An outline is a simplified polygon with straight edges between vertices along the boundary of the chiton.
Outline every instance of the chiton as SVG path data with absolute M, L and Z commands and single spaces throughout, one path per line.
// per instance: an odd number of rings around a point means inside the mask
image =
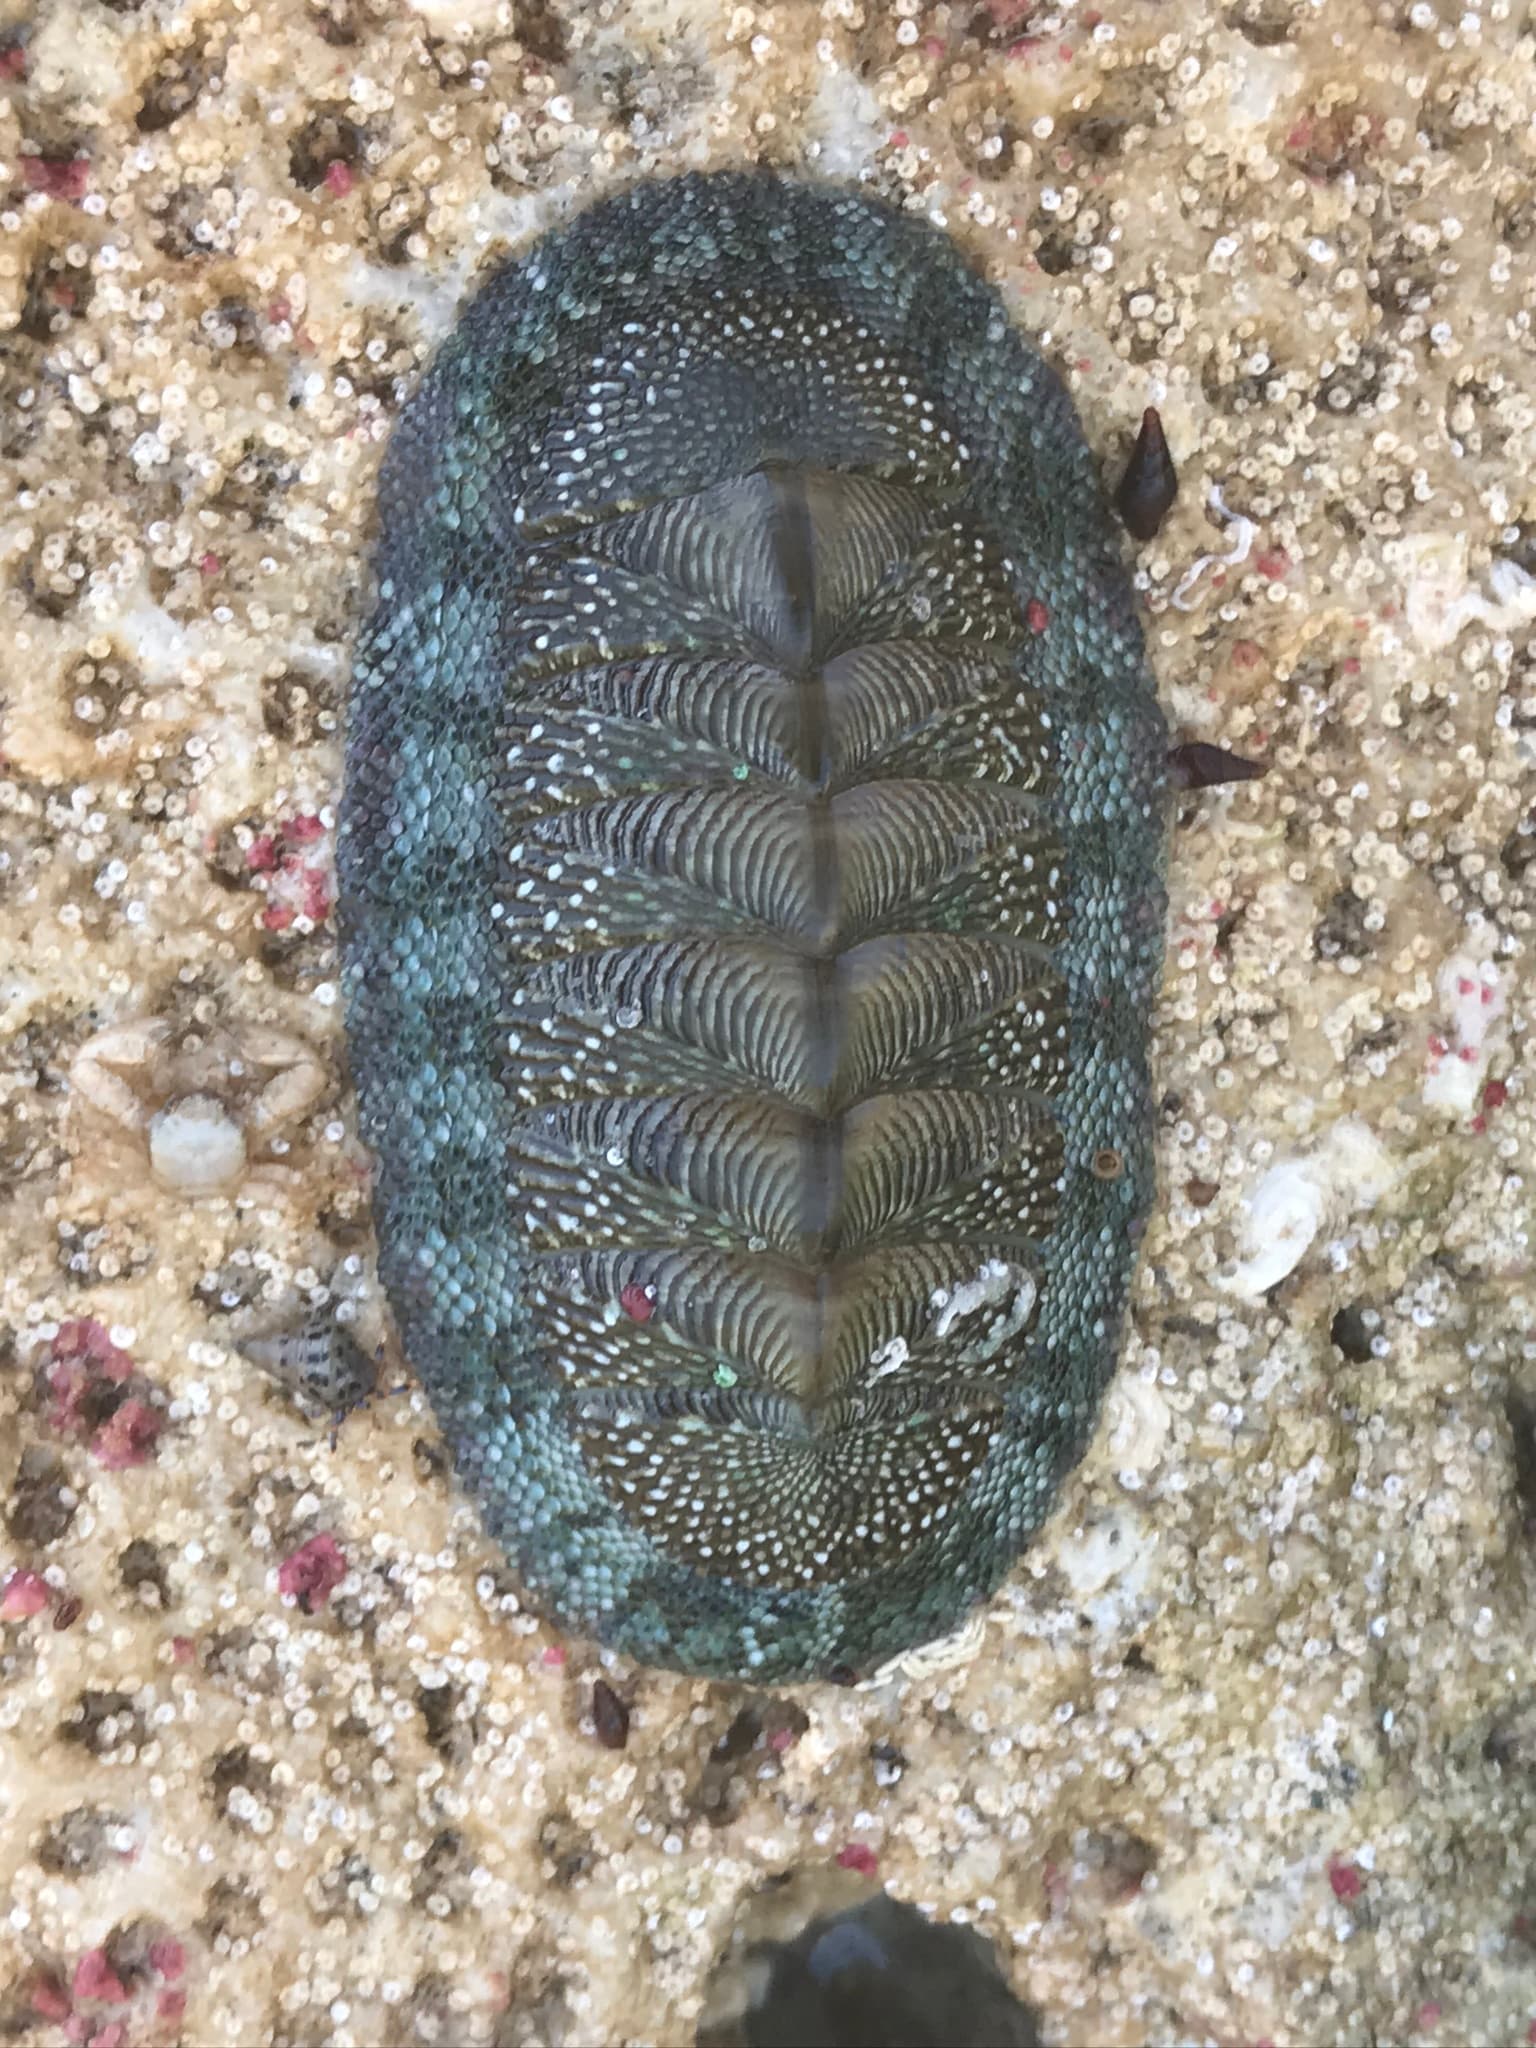
M 375 1153 L 381 1279 L 467 1486 L 543 1609 L 649 1663 L 771 1681 L 856 1673 L 956 1625 L 1014 1559 L 1085 1447 L 1106 1382 L 1152 1180 L 1146 1036 L 1162 941 L 1165 739 L 1116 536 L 1070 399 L 947 237 L 867 196 L 747 172 L 647 183 L 594 206 L 489 279 L 405 408 L 383 467 L 376 600 L 357 651 L 339 848 L 348 1030 L 364 1135 Z

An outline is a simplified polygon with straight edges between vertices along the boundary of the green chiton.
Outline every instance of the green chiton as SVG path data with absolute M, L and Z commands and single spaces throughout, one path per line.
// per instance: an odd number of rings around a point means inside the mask
M 1115 528 L 1066 392 L 947 237 L 867 196 L 745 171 L 647 183 L 596 205 L 489 278 L 403 412 L 383 468 L 376 599 L 356 655 L 340 845 L 347 1024 L 364 1134 L 374 1154 L 382 1282 L 466 1484 L 538 1607 L 646 1662 L 764 1682 L 856 1673 L 955 1626 L 1014 1560 L 1085 1448 L 1107 1380 L 1153 1177 L 1146 1041 L 1162 942 L 1165 740 Z

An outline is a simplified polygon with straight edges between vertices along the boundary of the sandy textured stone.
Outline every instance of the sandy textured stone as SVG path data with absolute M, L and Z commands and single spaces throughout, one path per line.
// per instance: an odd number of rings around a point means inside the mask
M 1522 2041 L 1536 2014 L 1536 1810 L 1531 1077 L 1536 408 L 1536 52 L 1522 6 L 1252 0 L 1046 12 L 1023 1 L 494 5 L 0 3 L 0 1478 L 0 1579 L 27 1572 L 0 1604 L 0 1965 L 6 2014 L 42 2043 L 124 2022 L 129 2039 L 291 2043 L 684 2041 L 741 1901 L 773 1873 L 854 1855 L 897 1894 L 989 1933 L 1054 2042 Z M 1180 466 L 1180 501 L 1138 563 L 1164 702 L 1179 733 L 1267 760 L 1266 780 L 1182 799 L 1158 1057 L 1164 1187 L 1141 1274 L 1124 1388 L 1049 1530 L 992 1606 L 970 1661 L 782 1703 L 607 1665 L 532 1618 L 444 1477 L 429 1415 L 393 1360 L 335 1444 L 236 1345 L 336 1297 L 376 1343 L 365 1188 L 340 1058 L 328 863 L 349 637 L 359 617 L 377 455 L 404 390 L 484 264 L 628 177 L 755 157 L 869 183 L 947 223 L 1064 371 L 1112 479 L 1152 403 Z M 146 1157 L 70 1095 L 69 1065 L 99 1030 L 164 1019 L 188 1061 L 252 1029 L 285 1032 L 325 1062 L 326 1090 L 280 1133 L 255 1135 L 245 1184 L 195 1201 L 155 1183 Z M 1319 1223 L 1289 1271 L 1255 1300 L 1232 1291 L 1256 1197 L 1284 1161 L 1306 1161 Z M 604 1749 L 589 1717 L 599 1675 L 631 1709 L 626 1748 Z M 245 1082 L 215 1061 L 197 1089 L 233 1110 Z M 1371 1201 L 1326 1168 L 1368 1156 Z

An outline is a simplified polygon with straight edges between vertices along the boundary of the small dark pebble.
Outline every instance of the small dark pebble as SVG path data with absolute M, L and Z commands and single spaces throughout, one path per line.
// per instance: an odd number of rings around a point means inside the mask
M 1351 1363 L 1362 1364 L 1368 1362 L 1372 1355 L 1372 1330 L 1366 1323 L 1364 1311 L 1357 1303 L 1344 1305 L 1335 1315 L 1330 1326 L 1330 1338 L 1335 1348 Z
M 592 1711 L 597 1737 L 604 1747 L 617 1751 L 626 1748 L 630 1724 L 630 1708 L 607 1681 L 600 1679 L 593 1684 Z
M 120 1853 L 112 1847 L 114 1833 L 128 1824 L 127 1816 L 118 1811 L 79 1805 L 66 1812 L 53 1823 L 37 1849 L 37 1862 L 48 1874 L 74 1877 L 89 1876 L 112 1864 Z
M 852 1688 L 858 1681 L 858 1673 L 852 1666 L 841 1663 L 833 1666 L 825 1673 L 827 1683 L 843 1688 Z
M 1156 535 L 1177 494 L 1177 477 L 1157 409 L 1150 407 L 1144 411 L 1138 436 L 1115 496 L 1114 505 L 1124 525 L 1137 541 L 1148 541 Z
M 463 1695 L 451 1682 L 438 1685 L 422 1685 L 417 1690 L 416 1703 L 423 1716 L 427 1741 L 432 1747 L 455 1762 L 463 1762 L 474 1745 L 465 1739 L 468 1731 L 458 1715 Z
M 411 1449 L 414 1468 L 419 1481 L 427 1483 L 450 1478 L 452 1470 L 452 1461 L 446 1445 L 440 1440 L 419 1436 L 413 1439 Z
M 69 1629 L 79 1618 L 83 1611 L 83 1601 L 77 1596 L 71 1595 L 62 1600 L 54 1612 L 53 1627 L 57 1632 Z
M 146 1539 L 138 1538 L 128 1544 L 119 1557 L 118 1564 L 120 1581 L 126 1590 L 143 1593 L 145 1588 L 156 1606 L 164 1609 L 174 1604 L 173 1594 L 163 1557 L 155 1545 Z
M 1189 790 L 1247 781 L 1263 777 L 1265 766 L 1214 744 L 1196 741 L 1179 743 L 1168 751 L 1169 779 L 1176 790 Z
M 1210 1205 L 1219 1192 L 1219 1183 L 1201 1178 L 1191 1178 L 1185 1184 L 1186 1199 L 1194 1206 L 1202 1209 Z

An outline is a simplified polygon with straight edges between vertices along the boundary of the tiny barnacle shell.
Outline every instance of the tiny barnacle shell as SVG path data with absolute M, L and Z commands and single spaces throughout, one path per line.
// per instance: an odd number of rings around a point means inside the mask
M 150 1164 L 157 1178 L 170 1189 L 187 1196 L 214 1193 L 237 1182 L 246 1170 L 247 1148 L 242 1130 L 220 1100 L 211 1095 L 193 1094 L 168 1103 L 150 1118 L 147 1132 Z

